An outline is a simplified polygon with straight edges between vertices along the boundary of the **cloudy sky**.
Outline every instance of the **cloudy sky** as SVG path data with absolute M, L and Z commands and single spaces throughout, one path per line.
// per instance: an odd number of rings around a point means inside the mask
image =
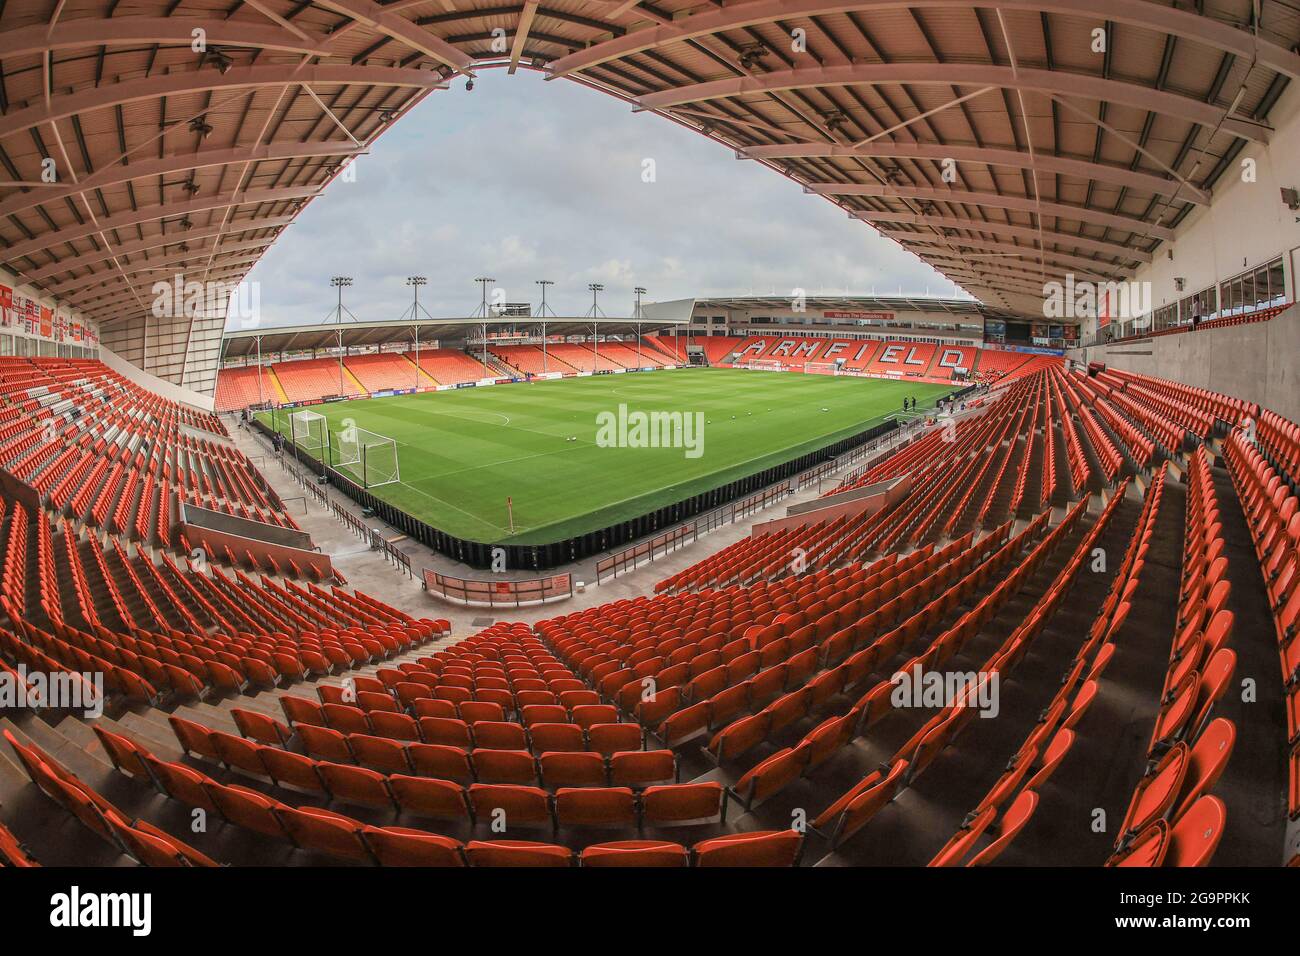
M 590 306 L 588 283 L 603 282 L 602 309 L 608 315 L 630 315 L 635 285 L 648 288 L 647 302 L 720 294 L 788 294 L 798 286 L 812 293 L 953 294 L 953 285 L 914 256 L 768 168 L 735 159 L 733 153 L 688 130 L 571 82 L 546 82 L 533 71 L 485 70 L 470 93 L 458 79 L 450 90 L 435 92 L 379 139 L 370 155 L 358 158 L 355 182 L 337 181 L 304 211 L 248 276 L 259 284 L 261 324 L 314 323 L 334 309 L 333 274 L 355 278 L 344 302 L 362 320 L 395 319 L 411 303 L 406 275 L 428 276 L 420 301 L 435 317 L 470 315 L 478 305 L 477 275 L 494 277 L 509 301 L 537 302 L 536 279 L 552 279 L 547 302 L 560 315 L 582 314 Z M 654 182 L 643 181 L 646 160 L 653 160 Z

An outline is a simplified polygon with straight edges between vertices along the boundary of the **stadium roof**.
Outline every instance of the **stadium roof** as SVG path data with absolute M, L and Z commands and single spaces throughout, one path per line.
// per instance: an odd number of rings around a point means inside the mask
M 816 311 L 859 310 L 886 312 L 909 311 L 943 313 L 979 318 L 985 315 L 999 315 L 1003 310 L 992 309 L 973 299 L 922 296 L 806 295 L 802 303 L 808 309 Z M 703 296 L 694 300 L 696 308 L 728 308 L 740 310 L 789 309 L 791 304 L 790 296 L 746 296 Z
M 707 134 L 748 160 L 765 163 L 893 237 L 990 306 L 1033 312 L 1045 281 L 1073 273 L 1100 278 L 1121 276 L 1147 261 L 1191 208 L 1208 203 L 1210 189 L 1247 141 L 1268 142 L 1268 113 L 1287 83 L 1300 74 L 1300 18 L 1281 0 L 900 0 L 748 0 L 737 2 L 602 0 L 234 0 L 221 6 L 188 0 L 9 1 L 0 15 L 0 149 L 0 241 L 6 266 L 104 325 L 106 343 L 135 360 L 126 347 L 135 340 L 158 374 L 193 385 L 214 368 L 222 321 L 149 323 L 149 288 L 156 279 L 182 270 L 188 279 L 237 281 L 312 198 L 394 121 L 456 75 L 491 67 L 538 69 L 597 88 Z
M 436 341 L 458 341 L 482 328 L 484 321 L 481 317 L 419 320 L 366 321 L 256 328 L 227 331 L 222 346 L 222 359 L 241 358 L 275 352 L 334 348 L 341 344 L 348 347 L 372 347 L 400 343 L 415 343 L 417 334 L 421 343 L 430 344 Z M 549 317 L 503 315 L 490 317 L 486 323 L 491 326 L 509 325 L 532 328 L 545 321 L 548 335 L 590 335 L 594 326 L 599 326 L 602 334 L 635 335 L 638 331 L 646 333 L 685 323 L 687 319 L 658 318 L 646 315 L 641 321 L 630 317 Z

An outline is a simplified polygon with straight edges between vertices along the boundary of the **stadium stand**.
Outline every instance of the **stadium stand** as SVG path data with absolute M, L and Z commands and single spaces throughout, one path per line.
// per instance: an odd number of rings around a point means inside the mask
M 452 349 L 421 349 L 418 356 L 420 369 L 439 385 L 452 385 L 478 381 L 492 376 L 492 372 L 485 367 L 480 360 L 464 352 Z M 414 352 L 406 352 L 404 356 L 414 362 L 416 356 Z
M 600 344 L 601 354 L 626 368 L 659 368 L 672 367 L 675 363 L 656 348 L 642 345 L 639 353 L 636 344 L 606 341 Z
M 619 362 L 608 357 L 602 348 L 593 349 L 592 345 L 586 344 L 557 343 L 549 347 L 549 351 L 552 356 L 560 359 L 570 367 L 579 371 L 612 371 L 624 368 Z
M 1300 867 L 1300 413 L 1293 368 L 1300 344 L 1294 150 L 1300 118 L 1300 16 L 1283 0 L 980 3 L 612 2 L 465 4 L 360 0 L 37 4 L 0 4 L 0 207 L 0 867 L 23 868 L 0 897 L 8 939 L 58 918 L 20 899 L 42 876 L 79 891 L 65 867 L 112 867 L 113 905 L 126 908 L 151 867 L 331 866 L 327 892 L 271 874 L 268 892 L 245 873 L 224 895 L 155 876 L 159 919 L 224 943 L 258 924 L 394 949 L 403 933 L 469 947 L 574 938 L 612 916 L 614 943 L 683 925 L 663 891 L 641 901 L 620 880 L 607 906 L 593 885 L 459 892 L 448 913 L 378 885 L 354 892 L 355 867 L 696 868 L 981 867 L 1136 868 L 1233 868 L 1204 887 L 1236 908 L 1252 867 Z M 386 140 L 379 157 L 378 137 L 425 106 L 521 73 L 604 92 L 721 150 L 726 164 L 783 176 L 841 220 L 831 231 L 672 167 L 648 217 L 550 177 L 527 186 L 538 206 L 480 203 L 435 138 Z M 1117 899 L 1006 871 L 927 892 L 873 880 L 861 908 L 872 933 L 1032 940 L 1156 918 L 1188 880 L 1145 877 Z M 264 325 L 244 293 L 303 286 L 262 257 L 303 211 L 352 181 L 359 156 L 400 200 L 432 177 L 458 201 L 376 214 L 363 201 L 312 216 L 331 266 L 369 283 L 397 238 L 449 287 L 422 301 L 423 276 L 405 276 L 409 308 L 394 321 L 390 287 L 364 290 L 361 321 L 344 307 L 350 276 L 332 276 L 333 321 L 290 325 L 311 294 Z M 726 934 L 808 922 L 827 946 L 828 896 L 730 876 L 694 897 Z M 372 405 L 374 432 L 344 423 L 324 462 L 241 410 L 502 383 Z M 503 162 L 583 150 L 580 125 L 467 136 Z M 591 282 L 588 314 L 562 316 L 541 275 Z M 897 295 L 777 289 L 821 274 L 895 288 Z M 478 256 L 476 312 L 437 319 L 421 308 L 469 299 L 464 255 Z M 532 413 L 439 414 L 432 402 L 512 404 Z M 696 464 L 689 423 L 705 422 L 725 455 Z M 696 364 L 766 372 L 705 370 L 610 380 L 585 376 Z M 696 407 L 630 419 L 634 395 Z M 1234 912 L 1239 927 L 1292 897 L 1289 888 Z M 840 240 L 844 217 L 875 230 L 865 254 Z M 1200 900 L 1172 919 L 1182 929 L 1220 915 Z M 611 246 L 588 263 L 558 261 L 594 238 Z M 709 297 L 675 299 L 686 276 L 707 276 Z M 609 149 L 630 184 L 643 150 Z M 904 272 L 883 239 L 934 270 Z M 712 202 L 670 206 L 682 183 Z M 739 199 L 733 223 L 696 220 Z M 738 278 L 772 295 L 725 295 Z M 516 386 L 539 375 L 584 381 Z
M 640 340 L 653 349 L 657 349 L 667 356 L 669 364 L 678 365 L 690 364 L 690 359 L 686 352 L 686 336 L 647 336 Z
M 0 367 L 0 441 L 0 463 L 14 478 L 29 485 L 53 512 L 147 546 L 188 548 L 182 535 L 173 536 L 169 527 L 180 500 L 268 525 L 297 528 L 275 493 L 242 453 L 231 446 L 221 421 L 151 395 L 96 362 L 38 359 L 6 360 Z
M 346 356 L 344 363 L 347 370 L 357 381 L 366 394 L 389 390 L 408 390 L 429 384 L 426 378 L 419 374 L 413 362 L 401 354 L 387 353 Z
M 234 411 L 268 403 L 284 403 L 287 398 L 268 367 L 255 366 L 251 367 L 232 367 L 222 369 L 218 375 L 213 409 L 219 413 Z
M 307 359 L 273 364 L 269 367 L 290 403 L 315 401 L 329 396 L 355 396 L 364 394 L 365 390 L 356 379 L 337 358 Z
M 1131 341 L 1160 336 L 1188 333 L 1196 331 L 1250 324 L 1270 321 L 1290 309 L 1294 303 L 1290 302 L 1230 315 L 1225 315 L 1202 321 L 1194 325 L 1189 321 L 1171 327 L 1153 330 L 1136 331 L 1125 336 L 1108 340 L 1116 343 Z
M 974 346 L 947 346 L 901 340 L 870 340 L 769 336 L 752 336 L 741 340 L 727 339 L 728 345 L 710 348 L 711 339 L 703 339 L 711 364 L 721 364 L 732 349 L 736 352 L 734 364 L 800 370 L 811 364 L 819 366 L 840 362 L 844 370 L 875 377 L 910 378 L 928 382 L 946 383 L 952 381 L 956 369 L 965 369 L 976 382 L 991 383 L 1041 370 L 1060 362 L 1052 356 L 1034 356 L 1019 352 L 1002 352 Z
M 578 369 L 555 351 L 556 347 L 549 344 L 544 355 L 541 347 L 528 345 L 516 345 L 514 346 L 495 346 L 490 349 L 492 355 L 509 366 L 527 375 L 536 375 L 552 373 L 563 373 L 572 374 Z M 570 352 L 569 357 L 574 357 Z
M 68 766 L 40 743 L 57 739 L 49 726 L 0 721 L 29 781 L 116 854 L 146 865 L 195 865 L 290 856 L 374 865 L 796 865 L 826 858 L 881 859 L 882 844 L 859 835 L 902 827 L 896 795 L 944 779 L 988 739 L 1011 758 L 997 774 L 977 774 L 944 802 L 953 824 L 946 844 L 908 841 L 894 859 L 944 866 L 1036 861 L 1053 844 L 1037 821 L 1062 809 L 1055 775 L 1073 772 L 1090 716 L 1121 692 L 1104 676 L 1144 636 L 1129 626 L 1138 604 L 1160 600 L 1147 590 L 1149 554 L 1168 528 L 1169 461 L 1187 471 L 1181 576 L 1165 675 L 1148 704 L 1150 769 L 1134 767 L 1123 831 L 1107 851 L 1090 851 L 1093 865 L 1202 865 L 1212 859 L 1237 792 L 1229 759 L 1239 711 L 1215 714 L 1233 667 L 1234 590 L 1225 581 L 1222 493 L 1239 494 L 1275 617 L 1289 724 L 1274 735 L 1295 740 L 1296 499 L 1277 471 L 1300 463 L 1300 428 L 1246 402 L 1129 372 L 1084 373 L 1056 367 L 1004 379 L 984 401 L 869 463 L 825 496 L 904 479 L 916 490 L 875 511 L 842 514 L 750 537 L 661 582 L 655 593 L 529 624 L 499 623 L 430 654 L 420 646 L 446 633 L 445 621 L 417 621 L 362 593 L 216 562 L 201 568 L 94 534 L 81 517 L 4 500 L 2 606 L 14 630 L 0 630 L 0 658 L 33 669 L 100 671 L 128 710 L 94 722 L 83 746 L 101 757 Z M 1004 720 L 977 720 L 982 684 L 944 706 L 901 710 L 889 702 L 899 675 L 967 664 L 986 681 L 1015 673 Z M 178 833 L 145 800 L 160 789 L 179 807 L 211 810 L 244 840 Z M 40 361 L 5 365 L 4 406 L 31 400 L 21 386 L 63 369 Z M 7 818 L 6 859 L 43 863 L 41 834 Z M 1117 567 L 1110 575 L 1080 574 L 1097 547 L 1117 545 Z M 776 823 L 791 798 L 812 809 L 807 835 Z M 880 766 L 861 769 L 853 741 L 869 741 Z M 1215 480 L 1211 448 L 1222 442 L 1229 480 Z M 1043 647 L 1067 679 L 1043 682 Z M 1076 605 L 1091 616 L 1083 629 L 1057 619 Z M 244 462 L 233 485 L 258 488 L 255 468 Z M 217 435 L 220 422 L 188 416 Z M 506 832 L 488 826 L 503 811 Z
M 676 336 L 645 336 L 641 340 L 643 346 L 652 353 L 662 357 L 665 366 L 687 365 L 689 361 L 686 351 L 686 341 L 684 337 L 680 338 Z
M 819 370 L 842 359 L 844 370 L 880 378 L 913 378 L 919 381 L 948 384 L 958 367 L 967 369 L 974 381 L 990 384 L 1028 375 L 1059 363 L 1055 357 L 962 346 L 938 346 L 905 342 L 768 336 L 738 337 L 700 337 L 709 365 L 751 365 L 801 372 L 810 362 Z M 480 358 L 464 351 L 443 348 L 420 350 L 420 388 L 476 382 L 485 378 L 618 370 L 643 367 L 669 367 L 688 364 L 685 339 L 646 337 L 640 357 L 632 343 L 601 342 L 598 355 L 590 344 L 558 343 L 548 345 L 545 363 L 540 345 L 490 346 L 488 359 L 498 367 L 486 369 Z M 301 359 L 275 363 L 263 369 L 263 390 L 259 394 L 255 370 L 245 365 L 222 369 L 218 375 L 217 411 L 232 411 L 263 402 L 290 404 L 318 401 L 339 395 L 354 396 L 383 391 L 416 388 L 413 351 L 402 353 L 362 354 L 345 357 L 341 392 L 338 359 Z M 725 361 L 736 352 L 734 364 Z
M 935 356 L 935 345 L 898 342 L 883 342 L 875 352 L 871 360 L 863 366 L 865 372 L 883 375 L 914 377 L 923 377 Z
M 697 340 L 696 344 L 702 345 L 708 364 L 715 366 L 724 364 L 726 360 L 740 345 L 745 340 L 739 337 L 723 336 L 709 336 Z

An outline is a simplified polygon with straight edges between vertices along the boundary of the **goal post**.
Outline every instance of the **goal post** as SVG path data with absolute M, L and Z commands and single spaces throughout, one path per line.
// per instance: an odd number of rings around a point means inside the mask
M 350 423 L 333 436 L 333 445 L 336 452 L 334 467 L 360 483 L 364 489 L 400 482 L 400 466 L 396 440 Z
M 327 421 L 323 415 L 309 411 L 298 411 L 289 415 L 290 438 L 299 449 L 324 463 L 329 439 Z
M 804 367 L 805 373 L 810 374 L 835 375 L 840 374 L 841 367 L 838 363 L 832 362 L 828 363 L 822 362 L 807 362 Z

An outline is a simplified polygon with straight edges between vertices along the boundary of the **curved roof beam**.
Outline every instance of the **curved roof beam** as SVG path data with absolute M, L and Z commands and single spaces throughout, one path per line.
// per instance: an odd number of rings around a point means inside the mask
M 73 298 L 67 301 L 86 316 L 95 316 L 109 310 L 118 313 L 107 319 L 100 319 L 101 324 L 131 317 L 148 311 L 148 307 L 140 308 L 141 299 L 148 303 L 152 298 L 152 282 L 135 284 L 112 295 L 89 300 L 85 305 Z M 251 257 L 247 262 L 236 262 L 206 275 L 207 281 L 236 280 L 242 278 L 260 255 Z M 192 270 L 195 276 L 204 270 Z
M 953 237 L 927 236 L 923 234 L 910 234 L 905 237 L 891 236 L 905 246 L 917 245 L 979 250 L 985 252 L 1006 254 L 1010 256 L 1023 256 L 1028 260 L 1036 262 L 1040 256 L 1046 260 L 1070 271 L 1083 270 L 1104 275 L 1119 275 L 1123 270 L 1122 266 L 1046 249 L 1040 250 L 1034 247 L 984 240 Z
M 1031 273 L 1009 267 L 1006 263 L 1015 261 L 1007 258 L 997 258 L 981 260 L 977 264 L 954 253 L 942 254 L 936 251 L 934 258 L 936 262 L 935 268 L 951 278 L 953 273 L 980 278 L 983 283 L 997 280 L 1016 283 L 1024 287 L 1023 291 L 1042 297 L 1044 274 L 1049 281 L 1065 275 L 1067 271 L 1049 267 L 1045 274 L 1036 271 Z M 1104 276 L 1073 271 L 1076 281 L 1093 280 L 1100 282 L 1108 282 L 1113 280 Z
M 47 51 L 106 46 L 162 45 L 192 46 L 194 29 L 203 29 L 207 45 L 215 47 L 252 48 L 324 57 L 332 54 L 323 37 L 308 39 L 276 25 L 263 25 L 243 20 L 232 20 L 204 17 L 157 17 L 135 16 L 65 20 L 51 26 L 41 23 L 0 33 L 0 58 L 42 54 Z
M 1173 238 L 1173 230 L 1136 219 L 1078 206 L 1046 201 L 1039 202 L 1031 197 L 1002 195 L 996 193 L 890 185 L 818 183 L 805 185 L 805 191 L 823 195 L 840 195 L 921 200 L 949 203 L 980 205 L 999 208 L 1104 226 L 1167 240 Z M 850 216 L 870 222 L 873 214 L 865 211 L 852 210 Z
M 737 150 L 737 158 L 768 161 L 779 159 L 814 158 L 881 158 L 942 161 L 951 159 L 957 162 L 1040 170 L 1045 172 L 1071 176 L 1138 190 L 1197 204 L 1207 204 L 1212 200 L 1208 192 L 1164 176 L 1130 170 L 1124 167 L 1040 153 L 1030 154 L 1019 150 L 972 146 L 897 143 L 878 141 L 859 146 L 817 143 L 747 147 Z
M 392 39 L 404 44 L 442 63 L 457 72 L 469 76 L 473 75 L 470 69 L 473 59 L 455 46 L 411 20 L 389 11 L 371 0 L 312 0 L 312 4 L 349 17 Z
M 108 249 L 103 248 L 24 274 L 25 281 L 39 284 L 63 273 L 79 269 L 120 256 L 134 256 L 152 250 L 185 243 L 195 245 L 209 239 L 286 226 L 293 221 L 292 215 L 238 223 L 231 229 L 214 226 L 188 232 L 154 236 Z M 43 286 L 48 293 L 61 295 L 103 279 L 106 275 L 97 273 Z M 232 246 L 224 246 L 216 251 L 222 251 Z
M 785 20 L 859 12 L 930 9 L 969 10 L 976 7 L 1047 13 L 1077 17 L 1093 23 L 1115 21 L 1182 38 L 1246 58 L 1291 77 L 1300 79 L 1300 56 L 1287 48 L 1237 27 L 1194 12 L 1144 0 L 858 0 L 854 2 L 828 2 L 824 0 L 757 0 L 714 9 L 655 27 L 633 31 L 560 58 L 548 65 L 552 77 L 558 77 L 630 55 L 713 34 Z
M 1265 144 L 1271 127 L 1242 117 L 1225 116 L 1225 109 L 1193 98 L 1131 82 L 1092 75 L 1044 69 L 968 63 L 910 62 L 906 63 L 867 63 L 777 71 L 693 84 L 640 96 L 636 101 L 642 109 L 661 110 L 686 104 L 746 95 L 822 87 L 901 84 L 955 86 L 986 86 L 1042 92 L 1059 96 L 1120 104 L 1179 118 Z
M 912 224 L 943 229 L 953 229 L 998 234 L 1036 242 L 1040 236 L 1044 243 L 1069 246 L 1142 263 L 1150 263 L 1153 259 L 1152 254 L 1117 242 L 1100 240 L 1032 227 L 967 219 L 932 216 L 915 213 L 872 213 L 872 224 Z M 894 238 L 901 238 L 902 234 L 891 234 Z M 909 237 L 915 234 L 907 233 Z
M 1005 288 L 1014 289 L 1023 294 L 1042 294 L 1042 283 L 1028 278 L 1020 278 L 1002 271 L 984 272 L 969 268 L 959 268 L 951 265 L 943 271 L 947 277 L 955 281 L 976 282 L 982 285 L 998 285 Z
M 964 288 L 998 289 L 1020 295 L 1042 297 L 1041 284 L 1025 283 L 1003 277 L 983 277 L 977 274 L 959 272 L 949 270 L 945 275 Z
M 44 204 L 77 195 L 88 190 L 111 187 L 142 178 L 167 175 L 187 170 L 251 162 L 339 156 L 350 157 L 367 153 L 366 149 L 343 141 L 315 143 L 276 143 L 265 145 L 213 149 L 175 154 L 160 158 L 151 158 L 124 165 L 118 162 L 106 166 L 70 185 L 56 185 L 15 193 L 0 201 L 0 218 Z
M 212 250 L 205 249 L 173 254 L 167 260 L 159 259 L 141 268 L 132 270 L 131 276 L 134 281 L 147 281 L 149 289 L 155 281 L 169 281 L 173 275 L 190 276 L 208 272 L 203 265 L 184 267 L 183 262 L 201 260 L 205 263 L 212 255 Z M 264 254 L 265 248 L 271 244 L 270 240 L 256 240 L 238 245 L 245 248 L 236 248 L 234 244 L 227 248 L 232 254 L 231 258 L 221 260 L 218 264 L 221 270 L 226 271 L 240 265 L 246 272 Z M 100 285 L 92 285 L 70 292 L 57 293 L 58 297 L 66 301 L 98 297 L 123 291 L 118 281 L 126 277 L 121 273 L 104 273 L 96 277 Z M 239 256 L 233 256 L 237 252 L 245 253 Z M 158 276 L 149 281 L 153 273 Z M 147 286 L 138 286 L 141 290 Z
M 991 277 L 1002 277 L 1027 284 L 1033 291 L 1041 294 L 1044 273 L 1027 263 L 1025 269 L 1014 268 L 1015 259 L 1000 256 L 988 257 L 971 256 L 963 257 L 957 251 L 936 249 L 930 257 L 936 262 L 935 268 L 946 274 L 953 271 L 973 275 L 982 275 L 987 279 Z M 1107 277 L 1098 274 L 1073 271 L 1076 279 L 1110 281 Z M 1049 267 L 1044 274 L 1050 278 L 1065 274 L 1064 270 L 1059 271 L 1054 267 Z
M 985 269 L 976 269 L 953 260 L 945 260 L 943 265 L 935 265 L 946 277 L 962 286 L 978 286 L 984 289 L 1002 289 L 1012 291 L 1018 295 L 1030 295 L 1037 299 L 1043 299 L 1043 278 L 1023 276 L 1016 272 L 1001 268 Z M 1054 273 L 1048 273 L 1048 277 L 1054 277 Z M 1079 279 L 1079 273 L 1075 273 L 1075 277 Z
M 71 226 L 53 233 L 38 236 L 0 251 L 0 261 L 11 262 L 56 246 L 130 226 L 163 218 L 179 217 L 186 214 L 247 204 L 301 199 L 306 200 L 318 195 L 323 187 L 316 186 L 257 189 L 177 203 L 173 202 L 158 204 Z
M 234 68 L 223 74 L 214 69 L 193 70 L 83 88 L 72 93 L 51 97 L 25 109 L 16 110 L 0 118 L 0 139 L 42 124 L 117 105 L 202 92 L 257 87 L 280 87 L 293 84 L 398 86 L 425 89 L 446 85 L 446 81 L 436 72 L 409 68 L 335 65 L 308 66 L 301 65 L 268 65 Z

